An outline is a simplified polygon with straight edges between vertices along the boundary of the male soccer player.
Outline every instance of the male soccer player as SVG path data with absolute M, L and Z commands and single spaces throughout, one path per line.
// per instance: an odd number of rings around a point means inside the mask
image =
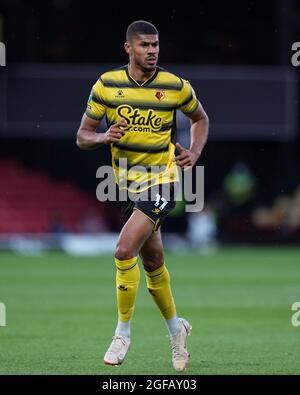
M 143 263 L 148 289 L 166 322 L 170 337 L 173 367 L 178 371 L 184 371 L 188 364 L 189 356 L 186 346 L 186 340 L 192 328 L 188 321 L 177 316 L 170 284 L 170 277 L 165 263 L 160 228 L 161 223 L 175 205 L 175 186 L 178 180 L 177 166 L 183 169 L 193 166 L 199 157 L 207 139 L 208 131 L 208 118 L 189 83 L 175 75 L 157 66 L 159 50 L 159 35 L 155 26 L 145 21 L 135 21 L 128 26 L 124 47 L 129 57 L 129 65 L 103 73 L 93 86 L 86 110 L 77 134 L 77 145 L 83 149 L 94 149 L 106 144 L 111 146 L 112 163 L 119 189 L 127 189 L 128 201 L 120 201 L 121 210 L 126 221 L 120 233 L 115 252 L 117 303 L 118 309 L 118 322 L 112 342 L 104 357 L 104 363 L 110 365 L 120 365 L 123 361 L 130 345 L 130 328 L 140 276 L 138 262 L 138 254 Z M 185 149 L 175 141 L 176 113 L 178 109 L 188 116 L 191 122 L 190 136 L 191 140 L 190 149 Z M 105 115 L 108 129 L 105 133 L 94 133 Z M 126 178 L 125 188 L 119 186 L 124 173 Z M 163 187 L 169 186 L 169 196 L 165 195 Z M 122 163 L 126 159 L 125 173 Z M 156 166 L 156 171 L 151 171 L 151 166 Z M 149 199 L 142 199 L 146 192 Z M 175 147 L 179 153 L 175 157 Z M 134 198 L 129 198 L 130 192 Z

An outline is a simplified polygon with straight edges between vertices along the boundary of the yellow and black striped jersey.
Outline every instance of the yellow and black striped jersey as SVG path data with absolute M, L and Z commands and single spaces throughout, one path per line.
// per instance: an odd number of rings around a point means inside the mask
M 159 67 L 150 79 L 140 84 L 130 77 L 127 66 L 122 67 L 103 73 L 93 87 L 87 104 L 86 115 L 94 120 L 102 120 L 105 116 L 108 127 L 120 120 L 120 118 L 124 118 L 128 125 L 125 135 L 116 143 L 111 144 L 112 163 L 117 182 L 121 188 L 121 179 L 126 178 L 126 188 L 131 192 L 143 191 L 153 185 L 170 182 L 178 181 L 178 173 L 174 159 L 176 131 L 176 110 L 181 110 L 185 115 L 193 112 L 199 104 L 194 91 L 189 82 Z M 125 162 L 127 166 L 127 172 L 124 166 Z

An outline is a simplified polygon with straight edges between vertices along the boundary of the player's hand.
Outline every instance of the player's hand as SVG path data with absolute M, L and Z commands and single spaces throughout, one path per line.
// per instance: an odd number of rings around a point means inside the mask
M 118 142 L 123 135 L 125 134 L 125 130 L 121 129 L 124 128 L 125 128 L 129 126 L 123 118 L 121 118 L 118 122 L 110 126 L 110 127 L 106 132 L 104 135 L 103 142 L 105 144 L 110 144 L 114 142 Z
M 174 158 L 175 161 L 178 166 L 184 170 L 186 170 L 190 167 L 194 166 L 198 158 L 197 158 L 196 154 L 185 148 L 180 145 L 180 143 L 176 143 L 176 148 L 179 154 Z

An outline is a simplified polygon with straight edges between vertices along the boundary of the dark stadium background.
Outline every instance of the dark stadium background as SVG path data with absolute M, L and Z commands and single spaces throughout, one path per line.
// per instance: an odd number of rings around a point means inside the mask
M 70 181 L 93 195 L 97 184 L 95 169 L 103 163 L 109 163 L 109 149 L 92 152 L 82 152 L 75 146 L 75 136 L 91 85 L 97 78 L 99 71 L 126 63 L 127 59 L 123 46 L 126 28 L 131 21 L 144 18 L 153 22 L 159 29 L 161 42 L 160 65 L 169 66 L 192 82 L 211 119 L 210 138 L 198 164 L 205 165 L 205 200 L 211 204 L 217 219 L 218 239 L 224 242 L 270 242 L 275 241 L 299 242 L 299 226 L 281 234 L 284 221 L 256 230 L 252 219 L 256 207 L 271 208 L 276 198 L 285 195 L 291 197 L 300 182 L 300 153 L 298 118 L 299 70 L 291 65 L 291 46 L 299 37 L 299 3 L 291 1 L 259 1 L 228 2 L 204 1 L 184 7 L 168 1 L 158 5 L 148 3 L 146 12 L 138 1 L 126 7 L 93 2 L 86 7 L 79 1 L 57 0 L 44 2 L 30 1 L 2 1 L 0 7 L 0 36 L 7 49 L 7 68 L 1 68 L 2 80 L 6 85 L 6 97 L 2 96 L 0 132 L 2 137 L 0 149 L 1 159 L 17 160 L 23 168 L 42 170 L 55 179 Z M 233 205 L 224 191 L 224 179 L 236 163 L 241 161 L 248 166 L 254 179 L 255 190 L 244 205 Z M 263 86 L 266 97 L 262 99 L 257 88 L 273 68 L 279 71 L 279 80 Z M 257 76 L 256 85 L 244 75 L 242 82 L 225 80 L 228 73 L 242 73 L 246 69 Z M 226 133 L 215 129 L 215 123 L 232 122 L 235 116 L 238 124 L 244 123 L 242 130 L 237 127 L 231 132 L 228 125 Z M 284 130 L 286 119 L 279 119 L 284 106 L 292 108 L 291 130 L 287 136 Z M 204 73 L 203 81 L 197 82 L 181 69 L 182 63 L 196 67 L 193 75 Z M 112 230 L 118 230 L 120 226 L 117 213 L 112 209 L 111 219 L 106 213 L 106 226 Z M 291 85 L 293 89 L 293 97 L 285 97 L 285 71 L 293 73 Z M 71 225 L 64 219 L 59 206 L 54 208 L 65 228 L 78 231 L 78 223 Z M 274 133 L 263 128 L 264 117 L 278 124 Z M 179 215 L 177 231 L 185 232 L 187 228 L 187 217 Z M 262 118 L 262 126 L 254 134 L 252 129 L 247 130 L 247 123 L 256 123 Z M 207 83 L 205 73 L 216 67 L 217 71 Z M 244 119 L 239 106 L 243 101 L 249 117 Z M 232 113 L 227 120 L 227 107 Z M 226 93 L 233 87 L 232 96 Z M 2 234 L 7 232 L 2 223 Z M 49 217 L 49 230 L 53 220 Z M 221 77 L 222 68 L 227 74 Z M 69 123 L 59 125 L 61 120 Z M 14 232 L 9 226 L 8 233 Z M 43 75 L 37 80 L 37 74 Z
M 96 169 L 111 162 L 108 146 L 94 151 L 81 151 L 76 145 L 76 134 L 91 87 L 102 71 L 128 63 L 123 47 L 127 25 L 136 19 L 145 19 L 156 25 L 160 33 L 160 66 L 168 68 L 191 82 L 210 119 L 209 139 L 198 164 L 205 167 L 205 208 L 200 214 L 186 214 L 181 204 L 164 224 L 164 239 L 175 284 L 178 288 L 178 304 L 192 316 L 196 331 L 199 327 L 206 336 L 201 345 L 201 362 L 218 360 L 219 365 L 208 362 L 200 372 L 215 373 L 299 373 L 299 352 L 296 356 L 296 329 L 290 325 L 291 304 L 299 298 L 300 188 L 300 121 L 299 116 L 300 68 L 292 65 L 292 44 L 300 41 L 300 2 L 295 0 L 173 2 L 87 2 L 72 0 L 32 1 L 0 0 L 0 41 L 6 45 L 6 67 L 0 67 L 0 249 L 0 298 L 7 305 L 8 327 L 0 329 L 7 358 L 0 367 L 0 372 L 98 373 L 98 355 L 89 360 L 101 328 L 99 351 L 105 348 L 114 324 L 115 310 L 113 295 L 112 250 L 122 221 L 115 203 L 99 203 L 96 198 Z M 132 374 L 158 372 L 170 373 L 163 359 L 148 366 L 146 356 L 139 369 L 129 360 L 127 373 Z M 188 146 L 188 125 L 179 118 L 178 142 Z M 16 323 L 20 323 L 29 339 L 27 346 L 22 343 Z M 105 322 L 100 322 L 102 309 L 110 309 Z M 155 332 L 156 315 L 147 328 Z M 150 341 L 144 349 L 151 358 L 152 346 Z M 40 357 L 45 361 L 43 353 L 48 357 L 45 366 L 37 364 Z M 81 333 L 80 313 L 86 320 Z M 41 265 L 35 267 L 34 255 Z M 257 339 L 254 347 L 249 339 Z M 147 310 L 147 319 L 153 314 Z M 217 332 L 222 327 L 222 336 Z

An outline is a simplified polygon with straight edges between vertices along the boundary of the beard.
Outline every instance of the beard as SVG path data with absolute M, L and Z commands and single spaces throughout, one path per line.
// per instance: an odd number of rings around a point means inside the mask
M 156 69 L 157 65 L 157 60 L 156 63 L 152 65 L 148 64 L 146 58 L 143 63 L 139 61 L 135 61 L 136 65 L 144 72 L 147 73 L 152 72 Z
M 154 65 L 147 65 L 142 67 L 143 71 L 148 72 L 154 71 L 156 68 L 156 64 Z

